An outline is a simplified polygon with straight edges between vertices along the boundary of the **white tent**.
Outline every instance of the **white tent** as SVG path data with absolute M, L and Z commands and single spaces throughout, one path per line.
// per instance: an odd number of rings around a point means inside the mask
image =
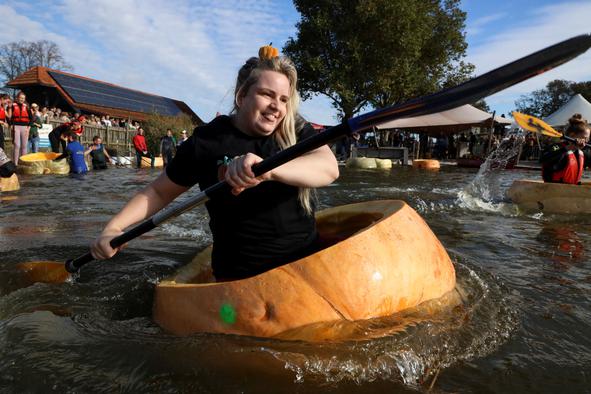
M 569 101 L 556 111 L 544 119 L 545 122 L 552 126 L 557 127 L 568 124 L 568 120 L 574 113 L 580 113 L 584 119 L 591 122 L 591 105 L 581 94 L 577 94 L 570 99 Z
M 472 126 L 490 126 L 490 123 L 492 115 L 473 106 L 469 105 L 464 105 L 453 109 L 437 113 L 415 117 L 399 119 L 383 123 L 377 126 L 378 129 L 385 129 L 398 128 L 403 129 L 410 128 L 433 129 L 456 129 L 463 126 L 467 127 Z M 495 122 L 506 125 L 511 124 L 511 120 L 503 117 L 495 116 Z

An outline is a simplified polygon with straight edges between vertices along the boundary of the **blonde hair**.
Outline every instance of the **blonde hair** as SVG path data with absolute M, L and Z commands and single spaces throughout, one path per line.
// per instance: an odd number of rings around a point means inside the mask
M 250 87 L 258 81 L 262 72 L 267 71 L 272 71 L 280 73 L 287 77 L 290 85 L 289 96 L 286 108 L 286 115 L 272 135 L 280 149 L 285 149 L 293 145 L 297 142 L 297 134 L 305 124 L 299 120 L 298 110 L 299 106 L 300 98 L 297 88 L 297 71 L 292 61 L 286 57 L 275 57 L 268 59 L 263 59 L 252 57 L 240 68 L 237 78 L 234 96 L 234 107 L 231 113 L 239 113 L 239 108 L 237 104 L 238 98 L 246 96 Z M 307 214 L 313 214 L 311 199 L 312 188 L 299 188 L 298 195 L 298 199 Z

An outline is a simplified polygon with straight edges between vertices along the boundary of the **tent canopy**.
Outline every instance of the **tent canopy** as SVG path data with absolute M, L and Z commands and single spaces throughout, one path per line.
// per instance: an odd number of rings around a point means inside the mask
M 465 130 L 469 127 L 474 126 L 490 126 L 492 115 L 471 105 L 464 105 L 453 109 L 428 115 L 399 119 L 383 123 L 377 126 L 378 129 L 390 129 L 394 128 L 405 129 L 419 129 L 434 132 L 455 132 Z M 494 120 L 496 124 L 510 125 L 512 121 L 503 117 L 495 116 Z
M 544 119 L 545 122 L 554 127 L 564 126 L 568 124 L 568 120 L 574 113 L 580 113 L 585 120 L 590 121 L 591 119 L 591 105 L 581 94 L 577 94 L 570 99 L 569 101 L 556 111 Z

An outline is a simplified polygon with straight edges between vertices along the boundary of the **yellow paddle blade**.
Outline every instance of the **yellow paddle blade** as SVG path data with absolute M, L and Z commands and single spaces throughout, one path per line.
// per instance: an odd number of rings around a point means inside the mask
M 514 111 L 512 114 L 515 120 L 523 129 L 534 132 L 543 134 L 544 135 L 557 138 L 561 138 L 562 134 L 554 129 L 549 125 L 541 120 L 533 116 Z
M 62 283 L 66 281 L 70 278 L 70 274 L 66 271 L 64 262 L 48 261 L 34 261 L 32 262 L 18 263 L 16 266 L 31 283 L 37 282 L 52 283 Z

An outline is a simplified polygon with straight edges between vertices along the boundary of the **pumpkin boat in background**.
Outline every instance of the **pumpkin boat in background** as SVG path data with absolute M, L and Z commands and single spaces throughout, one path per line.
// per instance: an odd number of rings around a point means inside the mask
M 551 214 L 562 213 L 576 214 L 585 213 L 591 213 L 591 182 L 584 182 L 580 185 L 576 185 L 559 183 L 548 183 L 541 180 L 515 180 L 507 193 L 508 197 L 524 212 L 542 212 Z
M 69 174 L 70 168 L 67 160 L 65 159 L 56 161 L 52 161 L 61 155 L 59 153 L 49 152 L 39 152 L 37 153 L 33 153 L 20 156 L 18 164 L 18 171 L 24 174 L 31 175 L 54 174 Z
M 447 252 L 422 218 L 404 202 L 388 200 L 354 204 L 323 210 L 317 214 L 317 227 L 325 247 L 314 254 L 247 279 L 216 283 L 212 275 L 209 263 L 211 248 L 207 248 L 172 277 L 162 281 L 156 286 L 153 318 L 165 330 L 178 335 L 206 332 L 272 337 L 292 329 L 316 323 L 343 320 L 351 321 L 387 316 L 444 295 L 455 288 L 455 270 Z
M 11 177 L 5 178 L 0 177 L 0 192 L 7 192 L 16 191 L 20 189 L 20 184 L 18 178 L 16 174 L 13 174 Z
M 438 160 L 432 159 L 416 159 L 412 160 L 412 167 L 415 168 L 421 169 L 438 170 L 440 167 L 440 163 Z

